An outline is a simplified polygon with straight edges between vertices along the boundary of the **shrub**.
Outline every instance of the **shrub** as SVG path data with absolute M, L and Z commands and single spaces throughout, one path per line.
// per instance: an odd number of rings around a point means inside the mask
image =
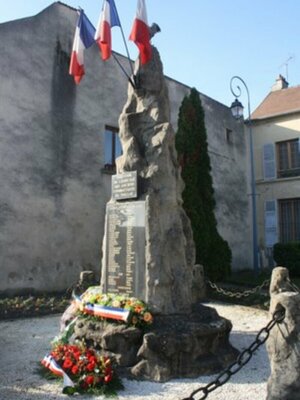
M 289 271 L 291 276 L 296 276 L 300 277 L 300 242 L 291 242 L 289 243 L 278 243 L 274 245 L 273 250 L 273 257 L 276 263 L 281 266 L 286 267 Z
M 203 265 L 207 276 L 212 280 L 220 280 L 225 278 L 230 274 L 231 264 L 231 251 L 228 244 L 219 234 L 217 228 L 217 223 L 214 213 L 215 203 L 210 161 L 208 152 L 207 137 L 204 118 L 204 111 L 202 107 L 199 92 L 195 89 L 191 89 L 190 95 L 184 98 L 180 108 L 178 122 L 178 130 L 176 136 L 176 147 L 178 155 L 178 159 L 182 169 L 182 177 L 185 184 L 185 188 L 182 194 L 183 200 L 183 206 L 191 222 L 196 250 L 196 263 Z

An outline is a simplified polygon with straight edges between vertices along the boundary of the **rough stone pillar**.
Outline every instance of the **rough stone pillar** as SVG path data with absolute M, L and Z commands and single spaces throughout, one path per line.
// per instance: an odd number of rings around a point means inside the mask
M 138 59 L 135 66 L 135 74 L 137 85 L 135 91 L 129 84 L 128 91 L 128 98 L 119 119 L 119 135 L 122 145 L 123 155 L 117 159 L 117 170 L 119 174 L 130 171 L 137 171 L 140 189 L 139 200 L 145 201 L 146 207 L 145 227 L 146 231 L 145 260 L 146 292 L 144 300 L 149 304 L 154 312 L 166 314 L 186 313 L 190 312 L 193 301 L 192 289 L 194 284 L 193 270 L 195 262 L 195 249 L 191 225 L 189 220 L 183 208 L 182 193 L 184 186 L 180 173 L 175 146 L 175 134 L 170 122 L 169 99 L 163 71 L 163 67 L 157 49 L 152 46 L 152 60 L 141 66 Z M 199 292 L 198 297 L 204 294 Z
M 270 313 L 271 315 L 282 306 L 285 310 L 285 317 L 284 321 L 273 328 L 266 343 L 271 366 L 271 374 L 268 381 L 267 394 L 267 400 L 300 400 L 300 293 L 294 290 L 289 280 L 289 274 L 287 269 L 282 267 L 276 267 L 273 271 L 270 288 L 271 303 L 270 304 Z

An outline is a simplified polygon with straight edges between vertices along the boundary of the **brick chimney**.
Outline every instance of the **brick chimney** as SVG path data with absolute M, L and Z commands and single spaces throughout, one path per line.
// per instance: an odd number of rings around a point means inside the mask
M 271 91 L 276 91 L 288 88 L 288 83 L 284 77 L 280 74 L 278 78 L 276 80 L 271 89 Z

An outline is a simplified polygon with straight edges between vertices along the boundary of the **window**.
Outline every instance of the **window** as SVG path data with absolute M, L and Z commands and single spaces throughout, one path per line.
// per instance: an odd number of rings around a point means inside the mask
M 296 140 L 292 140 L 281 142 L 276 143 L 277 149 L 277 173 L 278 177 L 285 177 L 300 176 L 300 143 L 299 139 L 294 139 Z
M 233 133 L 231 129 L 226 128 L 226 140 L 228 143 L 232 143 L 233 139 Z
M 116 158 L 120 156 L 122 153 L 122 149 L 120 140 L 118 134 L 118 129 L 116 128 L 106 126 L 105 129 L 105 136 L 104 140 L 105 144 L 105 162 L 104 169 L 110 171 L 114 171 L 115 169 L 115 162 Z
M 265 242 L 266 248 L 272 248 L 274 244 L 278 241 L 277 226 L 277 204 L 276 200 L 267 200 L 269 201 L 265 201 L 265 211 L 264 215 L 265 229 Z
M 279 200 L 279 216 L 280 238 L 280 242 L 284 243 L 296 241 L 300 241 L 300 198 L 294 198 L 296 199 Z
M 264 144 L 263 149 L 263 175 L 265 180 L 272 180 L 276 178 L 276 174 L 275 153 L 275 147 L 274 143 L 267 143 L 269 144 Z

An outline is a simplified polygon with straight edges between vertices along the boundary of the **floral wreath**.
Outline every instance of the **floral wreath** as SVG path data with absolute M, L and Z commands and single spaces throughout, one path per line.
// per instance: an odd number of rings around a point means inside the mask
M 140 328 L 144 328 L 153 323 L 153 317 L 146 303 L 134 297 L 110 293 L 106 294 L 101 293 L 99 286 L 90 287 L 90 288 L 80 296 L 73 295 L 73 303 L 76 307 L 78 316 L 73 321 L 68 324 L 64 332 L 53 340 L 51 352 L 45 356 L 41 363 L 49 372 L 63 379 L 64 383 L 63 393 L 71 395 L 75 393 L 106 394 L 116 394 L 116 390 L 124 388 L 122 384 L 114 370 L 111 359 L 98 353 L 95 349 L 87 347 L 84 342 L 69 343 L 69 340 L 72 335 L 74 328 L 74 324 L 78 317 L 83 316 L 89 318 L 106 319 L 111 322 L 117 322 Z
M 74 296 L 74 300 L 79 312 L 86 315 L 90 315 L 104 319 L 115 320 L 126 323 L 128 325 L 143 328 L 151 325 L 153 321 L 153 317 L 146 303 L 134 297 L 130 297 L 125 295 L 108 293 L 103 294 L 98 286 L 91 287 L 79 297 Z

